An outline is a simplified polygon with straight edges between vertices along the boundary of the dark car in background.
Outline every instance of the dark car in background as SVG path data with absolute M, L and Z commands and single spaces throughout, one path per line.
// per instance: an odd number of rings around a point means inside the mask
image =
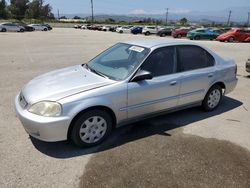
M 53 28 L 48 24 L 41 24 L 44 26 L 48 28 L 48 30 L 52 30 Z
M 166 28 L 159 30 L 157 33 L 157 35 L 161 37 L 170 36 L 172 33 L 173 29 L 171 28 Z
M 171 34 L 173 38 L 179 38 L 186 37 L 188 32 L 190 31 L 190 28 L 179 28 L 181 29 L 176 29 L 172 31 L 172 34 Z
M 141 27 L 137 26 L 139 27 L 134 27 L 131 29 L 131 33 L 134 34 L 142 34 L 143 27 Z

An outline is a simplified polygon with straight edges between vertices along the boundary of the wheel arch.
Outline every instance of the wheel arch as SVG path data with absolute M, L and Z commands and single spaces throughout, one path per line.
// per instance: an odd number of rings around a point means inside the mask
M 112 129 L 114 129 L 115 128 L 117 123 L 117 119 L 115 114 L 113 110 L 110 108 L 106 106 L 101 105 L 97 105 L 97 106 L 88 107 L 88 108 L 82 110 L 75 115 L 70 124 L 67 132 L 67 137 L 69 140 L 71 133 L 72 129 L 75 122 L 80 116 L 88 111 L 98 109 L 98 110 L 102 110 L 109 113 L 111 115 L 112 121 L 112 127 L 113 125 Z
M 210 86 L 210 87 L 207 92 L 214 86 L 217 85 L 221 87 L 223 91 L 223 95 L 225 93 L 226 87 L 225 83 L 221 81 L 219 81 L 214 83 Z

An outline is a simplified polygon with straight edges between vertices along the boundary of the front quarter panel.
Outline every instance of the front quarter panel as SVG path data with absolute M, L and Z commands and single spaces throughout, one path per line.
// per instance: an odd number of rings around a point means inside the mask
M 127 83 L 123 82 L 122 82 L 114 84 L 93 90 L 92 90 L 81 93 L 67 97 L 58 101 L 59 102 L 63 105 L 63 112 L 64 116 L 69 116 L 72 121 L 74 117 L 82 111 L 87 109 L 90 108 L 99 106 L 106 107 L 113 111 L 116 117 L 117 123 L 127 118 L 127 112 L 125 111 L 120 111 L 120 109 L 126 107 L 127 105 Z

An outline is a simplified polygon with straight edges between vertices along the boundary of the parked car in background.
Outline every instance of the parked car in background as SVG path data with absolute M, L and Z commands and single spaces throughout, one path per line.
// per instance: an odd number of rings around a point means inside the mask
M 103 26 L 102 29 L 102 31 L 106 31 L 104 32 L 109 31 L 110 27 L 111 26 Z
M 29 26 L 26 24 L 22 22 L 13 22 L 13 23 L 18 25 L 24 27 L 25 31 L 29 31 L 30 32 L 35 30 L 33 27 Z
M 179 28 L 181 29 L 177 29 L 173 30 L 171 34 L 173 38 L 179 38 L 186 37 L 188 32 L 190 31 L 190 28 Z
M 191 39 L 192 40 L 196 40 L 205 39 L 212 40 L 216 39 L 219 35 L 219 33 L 217 33 L 217 32 L 210 29 L 204 28 L 198 28 L 200 29 L 196 29 L 188 32 L 187 34 L 187 38 Z
M 42 24 L 40 25 L 44 26 L 48 28 L 48 30 L 52 30 L 53 28 L 48 24 Z
M 83 26 L 78 24 L 77 24 L 75 25 L 74 26 L 75 29 L 79 29 Z
M 122 26 L 124 27 L 118 27 L 116 30 L 116 32 L 121 33 L 131 33 L 131 27 L 125 26 L 127 27 Z
M 143 29 L 144 28 L 140 26 L 136 26 L 132 28 L 131 29 L 131 33 L 134 34 L 141 34 Z
M 30 24 L 29 26 L 33 27 L 35 30 L 36 31 L 48 31 L 48 28 L 45 26 L 41 24 Z
M 74 66 L 51 72 L 40 76 L 32 80 L 26 85 L 22 89 L 15 99 L 15 105 L 16 111 L 27 133 L 40 140 L 53 142 L 70 139 L 77 145 L 81 147 L 97 145 L 107 138 L 114 128 L 170 111 L 201 105 L 205 111 L 211 111 L 216 109 L 219 105 L 224 95 L 232 91 L 235 87 L 237 83 L 236 72 L 237 68 L 234 60 L 226 60 L 216 54 L 210 50 L 197 44 L 178 40 L 141 40 L 116 44 L 99 55 L 86 64 Z
M 250 73 L 250 57 L 249 57 L 246 63 L 246 71 Z
M 18 32 L 24 32 L 25 30 L 26 29 L 22 26 L 18 24 L 14 23 L 1 23 L 0 26 L 0 31 L 3 32 L 9 31 Z
M 157 32 L 161 29 L 159 27 L 153 26 L 146 26 L 144 27 L 143 28 L 142 33 L 146 35 L 157 34 Z
M 87 26 L 86 25 L 82 25 L 81 28 L 82 29 L 87 29 Z
M 223 34 L 220 35 L 215 39 L 222 42 L 228 41 L 226 42 L 235 42 L 233 41 L 241 42 L 250 42 L 250 30 L 243 29 L 239 28 L 234 28 L 236 29 L 233 29 Z
M 160 29 L 157 33 L 157 35 L 161 37 L 170 36 L 172 34 L 172 30 L 174 29 L 171 28 L 162 28 L 164 29 Z

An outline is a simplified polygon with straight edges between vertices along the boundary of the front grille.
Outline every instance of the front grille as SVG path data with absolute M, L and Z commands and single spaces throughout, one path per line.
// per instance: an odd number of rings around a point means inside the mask
M 21 107 L 24 108 L 26 107 L 28 103 L 27 102 L 25 98 L 22 94 L 23 93 L 20 93 L 19 98 L 19 102 Z

